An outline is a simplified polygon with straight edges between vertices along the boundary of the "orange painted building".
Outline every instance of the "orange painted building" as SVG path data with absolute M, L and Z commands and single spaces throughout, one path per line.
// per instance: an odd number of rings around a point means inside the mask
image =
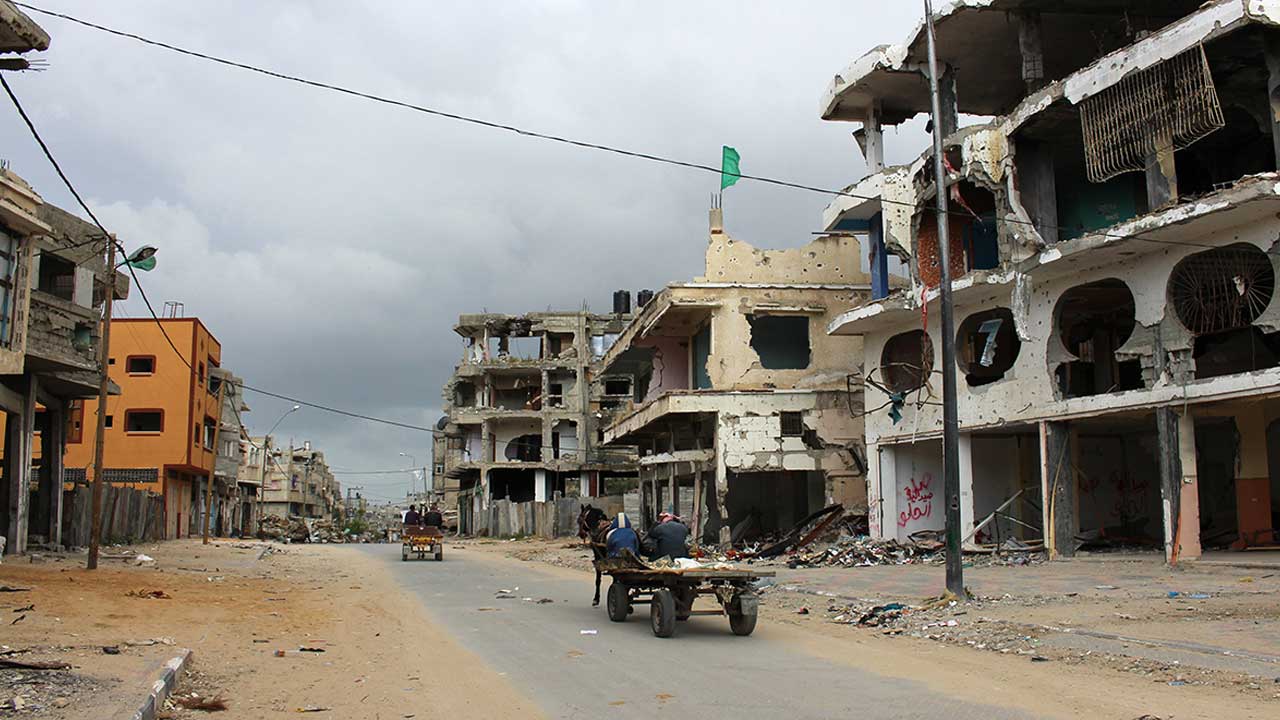
M 222 405 L 220 383 L 209 372 L 221 364 L 221 345 L 197 318 L 167 318 L 159 321 L 182 356 L 180 360 L 154 319 L 119 319 L 112 322 L 109 374 L 122 392 L 108 399 L 104 451 L 104 481 L 152 490 L 165 498 L 165 537 L 172 539 L 199 533 L 203 505 L 202 488 L 212 475 L 216 453 L 215 443 Z M 81 432 L 71 431 L 64 462 L 68 472 L 82 469 L 90 480 L 93 474 L 97 400 L 86 400 L 77 419 Z

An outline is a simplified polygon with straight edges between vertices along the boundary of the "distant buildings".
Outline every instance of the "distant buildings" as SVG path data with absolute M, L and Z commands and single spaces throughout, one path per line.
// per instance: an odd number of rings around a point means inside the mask
M 254 440 L 256 446 L 271 448 L 266 458 L 265 483 L 262 487 L 262 516 L 274 516 L 284 518 L 331 519 L 341 513 L 343 504 L 340 485 L 327 465 L 323 451 L 313 448 L 309 440 L 298 447 L 272 448 L 269 437 Z

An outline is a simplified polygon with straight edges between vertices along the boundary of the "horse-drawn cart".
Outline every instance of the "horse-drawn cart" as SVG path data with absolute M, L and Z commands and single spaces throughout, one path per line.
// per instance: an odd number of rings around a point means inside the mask
M 609 618 L 616 623 L 626 621 L 636 603 L 649 602 L 651 628 L 656 637 L 669 638 L 675 633 L 675 623 L 696 615 L 727 615 L 733 633 L 740 636 L 750 635 L 755 628 L 758 614 L 758 596 L 752 585 L 761 578 L 774 576 L 774 572 L 712 567 L 680 568 L 657 568 L 648 566 L 634 558 L 610 558 L 596 561 L 597 569 L 612 580 L 607 593 L 606 606 Z M 694 601 L 701 595 L 714 597 L 721 609 L 715 610 L 693 610 Z

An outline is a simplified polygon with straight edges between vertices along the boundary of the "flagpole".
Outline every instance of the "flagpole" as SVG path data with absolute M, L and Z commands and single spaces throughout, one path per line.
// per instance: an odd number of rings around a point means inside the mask
M 942 119 L 935 31 L 931 0 L 924 0 L 928 46 L 929 78 L 933 127 L 933 142 L 936 197 L 936 219 L 940 266 L 940 327 L 942 339 L 943 411 L 943 460 L 946 546 L 945 555 L 947 590 L 962 600 L 965 595 L 961 549 L 959 490 L 958 410 L 954 319 L 951 286 L 948 211 L 943 136 L 947 129 L 943 127 Z

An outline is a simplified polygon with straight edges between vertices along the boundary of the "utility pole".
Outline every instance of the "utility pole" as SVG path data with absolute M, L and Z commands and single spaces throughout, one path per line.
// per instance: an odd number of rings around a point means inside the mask
M 90 570 L 96 569 L 98 564 L 102 526 L 102 505 L 104 461 L 105 425 L 109 387 L 110 335 L 114 297 L 116 288 L 115 263 L 116 238 L 108 234 L 107 241 L 108 248 L 106 268 L 109 277 L 102 322 L 100 357 L 101 378 L 99 389 L 95 441 L 94 475 L 91 496 L 91 532 L 89 552 L 86 567 Z
M 961 530 L 956 363 L 955 338 L 950 267 L 949 222 L 943 140 L 944 127 L 940 96 L 940 86 L 936 46 L 936 39 L 931 0 L 924 0 L 928 45 L 929 76 L 933 125 L 933 141 L 937 212 L 936 218 L 940 265 L 940 322 L 942 339 L 943 411 L 943 458 L 946 546 L 945 553 L 947 590 L 961 600 L 965 597 L 961 551 Z

